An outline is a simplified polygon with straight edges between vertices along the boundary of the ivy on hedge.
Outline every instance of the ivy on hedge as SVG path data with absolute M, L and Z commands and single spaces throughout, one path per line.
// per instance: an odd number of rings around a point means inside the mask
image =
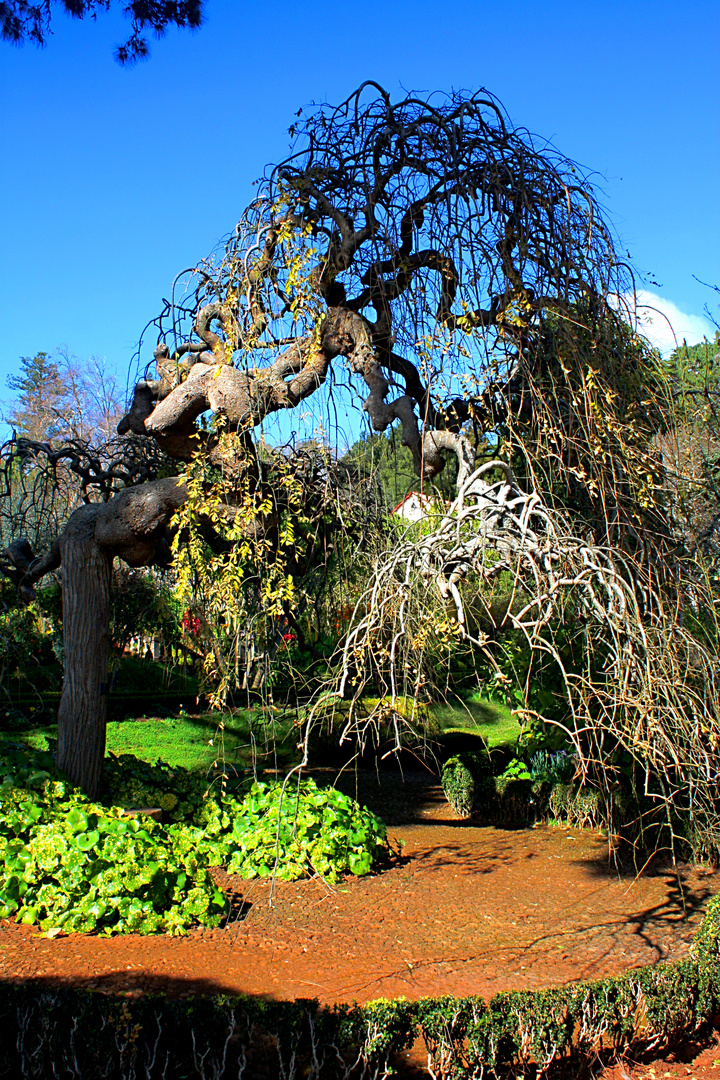
M 426 1045 L 431 1075 L 448 1080 L 551 1076 L 603 1051 L 613 1054 L 660 1048 L 690 1034 L 717 1011 L 720 1000 L 720 896 L 711 900 L 688 959 L 636 970 L 617 977 L 548 990 L 500 993 L 486 1003 L 481 998 L 378 1001 L 367 1005 L 322 1007 L 312 1000 L 285 1002 L 226 996 L 175 998 L 158 995 L 129 996 L 28 984 L 0 983 L 0 1018 L 6 1075 L 94 1080 L 109 1076 L 124 1080 L 183 1077 L 210 1080 L 256 1075 L 301 1076 L 314 1080 L 381 1078 L 391 1073 L 396 1055 L 421 1038 Z

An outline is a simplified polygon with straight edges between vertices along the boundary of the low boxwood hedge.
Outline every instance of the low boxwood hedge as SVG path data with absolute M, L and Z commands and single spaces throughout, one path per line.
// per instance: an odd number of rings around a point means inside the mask
M 397 1055 L 419 1039 L 426 1045 L 429 1076 L 444 1080 L 502 1080 L 508 1078 L 578 1076 L 583 1063 L 598 1057 L 661 1049 L 692 1034 L 717 1012 L 720 995 L 720 896 L 711 900 L 688 959 L 631 971 L 621 976 L 545 990 L 499 993 L 486 1004 L 481 998 L 378 1001 L 367 1005 L 323 1007 L 311 999 L 287 1002 L 225 996 L 181 997 L 108 993 L 30 983 L 0 983 L 0 1075 L 32 1078 L 146 1080 L 224 1080 L 231 1077 L 302 1077 L 308 1080 L 379 1080 L 397 1070 Z
M 687 959 L 631 971 L 617 977 L 545 990 L 500 993 L 487 1002 L 479 998 L 379 1001 L 367 1005 L 322 1007 L 315 1001 L 280 1002 L 222 995 L 182 996 L 182 985 L 174 986 L 175 995 L 112 994 L 44 981 L 0 982 L 0 1075 L 14 1077 L 143 1080 L 223 1080 L 230 1077 L 282 1076 L 323 1080 L 381 1080 L 398 1066 L 397 1054 L 421 1039 L 427 1049 L 428 1075 L 443 1080 L 482 1080 L 579 1074 L 582 1065 L 600 1054 L 614 1055 L 661 1049 L 692 1034 L 720 1010 L 720 896 L 711 900 Z M 88 851 L 100 841 L 101 825 L 79 799 L 68 813 L 67 830 Z M 43 769 L 24 773 L 18 810 L 28 814 L 27 828 L 37 827 L 34 792 L 62 782 L 39 774 Z M 203 802 L 209 844 L 229 831 L 222 812 Z M 179 803 L 195 804 L 191 785 L 182 780 Z M 131 839 L 155 825 L 129 827 Z M 54 798 L 64 799 L 67 792 L 51 789 Z M 134 796 L 140 777 L 131 778 Z M 109 821 L 121 820 L 105 809 Z

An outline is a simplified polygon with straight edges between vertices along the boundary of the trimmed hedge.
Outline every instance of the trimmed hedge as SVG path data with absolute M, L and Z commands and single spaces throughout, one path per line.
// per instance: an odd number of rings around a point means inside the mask
M 274 1002 L 227 996 L 174 998 L 157 995 L 131 996 L 27 984 L 0 983 L 0 1075 L 81 1080 L 107 1078 L 157 1080 L 247 1078 L 261 1076 L 326 1080 L 379 1080 L 392 1072 L 394 1056 L 421 1038 L 427 1047 L 429 1074 L 439 1080 L 492 1080 L 498 1078 L 577 1075 L 580 1064 L 600 1052 L 618 1053 L 661 1048 L 689 1035 L 716 1012 L 720 996 L 720 896 L 712 899 L 688 959 L 632 971 L 618 977 L 546 990 L 500 993 L 486 1004 L 481 998 L 379 1001 L 363 1006 L 320 1007 L 316 1001 Z
M 441 784 L 447 801 L 458 816 L 465 818 L 475 815 L 485 824 L 517 825 L 539 820 L 556 819 L 579 828 L 610 829 L 610 817 L 602 795 L 598 790 L 578 787 L 571 782 L 541 774 L 534 777 L 525 763 L 516 761 L 517 771 L 494 776 L 490 755 L 484 751 L 461 753 L 450 758 L 444 763 L 441 773 Z

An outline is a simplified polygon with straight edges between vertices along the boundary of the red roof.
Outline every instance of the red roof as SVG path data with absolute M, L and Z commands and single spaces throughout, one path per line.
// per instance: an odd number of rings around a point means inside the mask
M 432 503 L 435 501 L 429 496 L 426 493 L 414 491 L 409 491 L 406 495 L 393 509 L 390 513 L 395 513 L 404 505 L 407 500 L 413 496 L 417 496 L 417 497 L 422 505 Z

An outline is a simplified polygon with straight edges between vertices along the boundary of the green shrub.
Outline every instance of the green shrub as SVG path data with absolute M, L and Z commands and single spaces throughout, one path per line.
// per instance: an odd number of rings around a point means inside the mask
M 554 752 L 542 751 L 534 753 L 529 764 L 519 757 L 512 758 L 498 775 L 493 775 L 490 755 L 486 752 L 465 753 L 449 758 L 443 767 L 441 781 L 444 793 L 454 811 L 462 818 L 477 814 L 483 821 L 507 824 L 516 824 L 546 818 L 556 819 L 578 827 L 607 828 L 609 818 L 602 794 L 597 789 L 579 787 L 569 781 L 575 769 L 575 758 L 563 751 Z
M 534 780 L 546 780 L 552 785 L 560 783 L 568 784 L 573 779 L 576 769 L 576 756 L 562 749 L 553 752 L 546 749 L 541 749 L 532 754 L 529 761 L 529 770 Z
M 491 759 L 487 750 L 454 755 L 446 761 L 441 772 L 441 783 L 445 796 L 453 809 L 460 817 L 469 817 L 473 812 L 481 793 L 486 794 L 489 788 L 493 791 Z
M 183 934 L 192 925 L 218 926 L 227 908 L 225 898 L 212 879 L 209 867 L 220 864 L 245 878 L 275 875 L 288 881 L 316 872 L 334 882 L 342 872 L 364 875 L 388 852 L 385 826 L 376 816 L 333 788 L 320 790 L 311 779 L 283 790 L 282 785 L 254 783 L 242 798 L 210 790 L 187 770 L 145 765 L 128 756 L 110 762 L 111 787 L 125 806 L 165 805 L 173 823 L 165 825 L 148 818 L 127 817 L 122 807 L 91 802 L 65 778 L 58 778 L 51 755 L 6 749 L 0 756 L 0 918 L 10 917 L 49 930 Z
M 444 794 L 455 813 L 462 817 L 470 817 L 474 808 L 476 791 L 475 781 L 471 771 L 458 755 L 447 760 L 442 769 L 441 782 Z

